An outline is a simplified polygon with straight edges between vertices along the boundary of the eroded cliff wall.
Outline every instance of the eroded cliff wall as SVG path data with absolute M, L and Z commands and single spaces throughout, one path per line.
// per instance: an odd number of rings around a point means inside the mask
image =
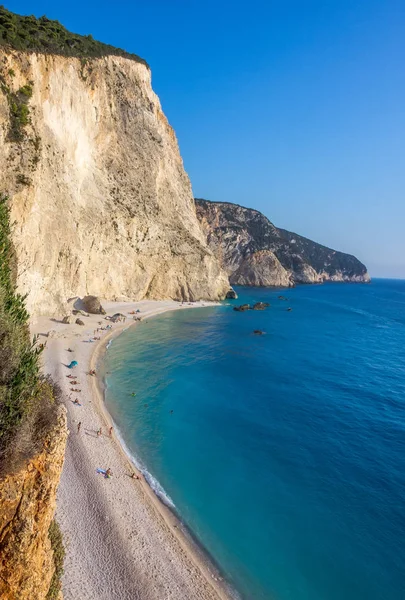
M 223 297 L 229 287 L 228 280 L 208 246 L 197 220 L 190 182 L 184 170 L 175 135 L 162 111 L 159 100 L 151 88 L 150 71 L 146 65 L 126 58 L 111 56 L 88 60 L 0 49 L 0 157 L 1 189 L 10 195 L 14 228 L 14 241 L 17 252 L 19 290 L 28 294 L 27 307 L 32 314 L 63 313 L 67 298 L 92 294 L 111 299 L 173 298 L 178 299 L 217 299 Z M 19 98 L 28 108 L 19 111 Z
M 43 449 L 17 471 L 0 480 L 0 599 L 5 600 L 46 600 L 54 572 L 53 551 L 48 533 L 54 515 L 56 502 L 56 492 L 62 469 L 67 434 L 65 409 L 60 407 L 56 426 L 48 434 L 44 440 Z
M 277 227 L 258 211 L 230 203 L 222 202 L 212 202 L 202 199 L 196 199 L 197 214 L 207 238 L 208 244 L 229 276 L 231 284 L 238 285 L 269 286 L 291 286 L 297 283 L 317 283 L 328 281 L 368 282 L 370 278 L 364 265 L 354 256 L 333 250 L 303 237 Z

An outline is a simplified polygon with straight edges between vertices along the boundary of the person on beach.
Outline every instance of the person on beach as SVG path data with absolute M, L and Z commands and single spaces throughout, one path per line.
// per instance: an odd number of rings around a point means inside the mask
M 100 437 L 102 434 L 102 428 L 100 427 L 97 431 L 97 437 Z
M 77 426 L 77 430 L 78 434 L 80 432 L 81 424 L 83 423 L 79 422 Z
M 131 477 L 133 479 L 139 480 L 142 478 L 139 475 L 134 472 L 132 472 Z
M 107 468 L 106 473 L 106 478 L 110 478 L 112 476 L 112 472 L 110 468 Z
M 77 398 L 73 401 L 74 404 L 79 405 L 80 405 L 80 404 Z
M 111 426 L 109 429 L 109 436 L 111 439 L 113 431 L 113 427 Z

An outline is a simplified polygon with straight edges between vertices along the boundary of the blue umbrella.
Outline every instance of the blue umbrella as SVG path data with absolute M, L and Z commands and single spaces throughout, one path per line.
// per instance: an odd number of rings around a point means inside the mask
M 70 369 L 78 365 L 77 361 L 73 360 L 75 361 L 70 361 L 72 362 L 68 365 L 68 369 L 69 367 Z

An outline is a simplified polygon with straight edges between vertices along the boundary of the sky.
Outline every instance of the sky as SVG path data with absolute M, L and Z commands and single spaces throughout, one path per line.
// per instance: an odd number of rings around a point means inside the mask
M 143 56 L 151 66 L 153 86 L 177 135 L 185 167 L 191 179 L 195 196 L 218 201 L 229 201 L 260 210 L 275 224 L 342 251 L 354 254 L 366 264 L 373 277 L 405 277 L 405 1 L 399 0 L 123 0 L 119 2 L 96 1 L 2 0 L 8 10 L 56 19 L 75 33 L 85 34 Z

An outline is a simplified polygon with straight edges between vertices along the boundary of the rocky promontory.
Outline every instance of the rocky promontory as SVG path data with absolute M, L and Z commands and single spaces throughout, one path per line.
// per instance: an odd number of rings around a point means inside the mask
M 207 237 L 208 245 L 228 274 L 232 285 L 263 286 L 292 286 L 298 283 L 320 283 L 325 281 L 366 282 L 371 281 L 366 268 L 355 256 L 336 251 L 291 232 L 278 228 L 259 211 L 226 202 L 214 202 L 202 199 L 196 199 L 197 215 Z

